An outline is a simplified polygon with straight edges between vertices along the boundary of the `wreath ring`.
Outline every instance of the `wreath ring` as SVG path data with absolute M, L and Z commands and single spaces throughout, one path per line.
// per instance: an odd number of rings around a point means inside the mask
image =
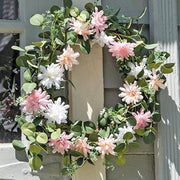
M 105 166 L 112 167 L 109 158 L 115 158 L 116 163 L 123 165 L 125 163 L 125 159 L 123 155 L 131 148 L 135 148 L 140 147 L 136 141 L 136 137 L 142 137 L 144 142 L 148 144 L 154 142 L 156 129 L 153 127 L 161 120 L 158 97 L 160 90 L 165 88 L 165 75 L 173 71 L 174 63 L 165 63 L 169 55 L 167 52 L 155 51 L 157 44 L 146 44 L 146 39 L 142 34 L 143 26 L 138 25 L 135 29 L 132 23 L 142 18 L 145 13 L 146 7 L 139 17 L 132 17 L 118 16 L 120 10 L 112 14 L 112 10 L 108 7 L 104 9 L 96 4 L 87 3 L 84 10 L 80 10 L 76 7 L 72 7 L 72 0 L 64 0 L 64 7 L 54 6 L 44 14 L 35 14 L 29 19 L 32 25 L 41 27 L 42 32 L 38 36 L 43 39 L 38 42 L 34 42 L 23 49 L 14 45 L 11 49 L 22 51 L 23 55 L 19 56 L 16 60 L 17 65 L 24 68 L 24 83 L 21 88 L 27 93 L 17 98 L 16 102 L 22 109 L 22 114 L 15 117 L 22 132 L 30 143 L 27 148 L 21 141 L 14 140 L 13 145 L 16 150 L 22 150 L 26 149 L 28 153 L 30 167 L 34 170 L 39 170 L 42 165 L 43 156 L 52 152 L 58 154 L 63 157 L 63 163 L 65 167 L 61 171 L 63 175 L 71 175 L 86 162 L 92 164 L 96 161 L 98 156 L 105 160 Z M 98 116 L 97 125 L 91 121 L 70 121 L 68 114 L 69 106 L 67 97 L 61 96 L 57 93 L 67 90 L 69 85 L 74 86 L 68 76 L 68 72 L 73 70 L 73 66 L 79 64 L 78 60 L 79 52 L 74 52 L 73 46 L 78 45 L 81 51 L 85 54 L 89 54 L 91 50 L 90 40 L 93 44 L 97 43 L 102 47 L 107 47 L 109 51 L 116 60 L 115 61 L 120 73 L 124 79 L 124 86 L 119 88 L 121 101 L 114 107 L 103 109 Z

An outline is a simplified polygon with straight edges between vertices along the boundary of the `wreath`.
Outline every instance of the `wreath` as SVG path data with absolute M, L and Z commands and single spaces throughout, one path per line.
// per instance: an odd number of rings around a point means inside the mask
M 26 147 L 20 140 L 14 140 L 13 145 L 16 150 L 26 150 L 28 155 L 30 167 L 34 170 L 39 170 L 42 165 L 43 157 L 50 153 L 55 153 L 62 157 L 64 167 L 61 171 L 63 175 L 71 175 L 86 162 L 93 164 L 99 156 L 103 159 L 106 166 L 112 167 L 109 158 L 115 158 L 115 162 L 121 165 L 125 163 L 124 155 L 131 148 L 138 148 L 137 138 L 143 138 L 144 143 L 152 143 L 155 139 L 155 135 L 156 131 L 155 126 L 161 119 L 159 104 L 159 94 L 160 90 L 165 88 L 165 83 L 166 79 L 164 75 L 173 71 L 174 63 L 165 63 L 169 55 L 167 52 L 155 51 L 157 44 L 146 44 L 146 38 L 142 35 L 143 27 L 137 23 L 145 15 L 146 7 L 139 17 L 132 17 L 118 16 L 120 8 L 114 14 L 112 9 L 107 7 L 103 10 L 100 5 L 90 3 L 86 4 L 84 10 L 80 10 L 76 7 L 72 7 L 72 0 L 64 0 L 64 7 L 54 6 L 44 14 L 35 14 L 29 19 L 32 25 L 41 27 L 42 32 L 38 36 L 43 39 L 38 42 L 34 42 L 23 49 L 17 46 L 11 47 L 15 50 L 21 51 L 23 55 L 19 56 L 16 60 L 18 66 L 23 67 L 24 73 L 24 83 L 22 86 L 23 94 L 17 98 L 16 103 L 22 108 L 22 114 L 16 116 L 16 120 L 22 132 L 30 144 Z M 73 66 L 78 65 L 79 52 L 73 50 L 73 46 L 78 46 L 83 53 L 89 54 L 94 43 L 107 48 L 114 58 L 124 83 L 119 89 L 120 102 L 115 107 L 105 108 L 99 113 L 98 119 L 96 124 L 91 121 L 71 121 L 68 114 L 70 107 L 68 104 L 68 97 L 62 95 L 64 91 L 67 91 L 70 85 L 75 86 L 68 76 L 69 71 L 73 71 Z

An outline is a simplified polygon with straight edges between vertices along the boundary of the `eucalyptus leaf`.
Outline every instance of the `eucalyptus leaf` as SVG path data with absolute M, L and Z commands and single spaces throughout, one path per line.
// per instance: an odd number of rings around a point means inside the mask
M 35 156 L 29 159 L 29 163 L 30 167 L 34 170 L 39 170 L 42 164 L 42 163 L 41 159 L 37 156 Z
M 36 86 L 36 83 L 25 83 L 22 85 L 22 89 L 27 93 L 29 93 L 36 88 L 37 84 Z
M 21 151 L 25 149 L 26 147 L 21 141 L 17 140 L 13 140 L 12 143 L 13 146 L 16 150 Z
M 42 132 L 38 134 L 36 138 L 36 141 L 41 144 L 46 144 L 48 142 L 48 138 L 46 133 Z
M 27 122 L 28 123 L 24 123 L 21 127 L 21 129 L 24 135 L 28 136 L 32 136 L 36 129 L 35 125 L 33 123 Z
M 85 54 L 89 54 L 91 49 L 90 47 L 90 43 L 88 39 L 87 41 L 81 41 L 80 43 L 80 47 L 81 51 Z
M 18 46 L 12 46 L 11 49 L 24 52 L 25 50 Z
M 42 22 L 43 24 L 44 19 L 42 15 L 40 14 L 37 14 L 33 15 L 30 19 L 30 23 L 35 26 L 41 26 Z

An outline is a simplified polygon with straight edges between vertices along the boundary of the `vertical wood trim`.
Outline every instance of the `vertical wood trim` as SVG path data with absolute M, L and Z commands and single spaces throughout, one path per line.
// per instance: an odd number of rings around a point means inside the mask
M 103 108 L 104 104 L 104 97 L 103 74 L 103 65 L 102 48 L 97 45 L 94 45 L 91 50 L 91 52 L 88 56 L 81 53 L 80 57 L 78 59 L 80 64 L 78 66 L 74 66 L 71 75 L 71 79 L 74 84 L 76 88 L 70 87 L 70 96 L 69 94 L 70 99 L 71 115 L 72 120 L 79 120 L 86 121 L 88 120 L 96 122 L 99 112 Z M 90 165 L 86 164 L 83 168 L 79 169 L 73 178 L 73 180 L 85 180 L 83 179 L 90 180 L 105 180 L 105 168 L 102 164 L 104 163 L 100 160 L 98 160 L 95 166 Z
M 171 55 L 167 62 L 177 63 L 172 74 L 167 76 L 167 89 L 161 93 L 160 97 L 161 99 L 161 105 L 162 121 L 158 127 L 158 137 L 155 149 L 155 154 L 156 176 L 156 180 L 175 180 L 180 179 L 180 170 L 179 159 L 180 151 L 179 147 L 180 139 L 180 130 L 179 132 L 180 123 L 179 119 L 180 115 L 179 107 L 180 103 L 179 88 L 179 62 L 178 43 L 178 39 L 177 4 L 177 0 L 149 0 L 150 14 L 150 36 L 153 42 L 157 42 L 160 44 L 159 49 L 161 50 L 168 51 Z
M 96 45 L 93 45 L 90 55 L 85 55 L 81 54 L 79 58 L 78 58 L 80 65 L 74 66 L 70 76 L 72 81 L 77 88 L 75 89 L 71 87 L 70 90 L 70 105 L 72 109 L 71 114 L 72 120 L 82 120 L 84 121 L 89 120 L 96 121 L 100 110 L 104 107 L 104 96 L 103 73 L 103 63 L 102 48 Z M 106 180 L 106 173 L 104 165 L 102 165 L 102 160 L 98 160 L 94 166 L 87 164 L 83 167 L 78 170 L 72 179 L 75 180 Z M 81 1 L 77 0 L 73 0 L 73 6 L 76 6 L 82 9 L 89 0 L 85 0 Z M 101 4 L 101 1 L 97 2 Z

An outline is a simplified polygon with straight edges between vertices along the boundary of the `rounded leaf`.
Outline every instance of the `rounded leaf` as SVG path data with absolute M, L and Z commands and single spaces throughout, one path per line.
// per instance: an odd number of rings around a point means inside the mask
M 43 22 L 44 19 L 42 15 L 40 14 L 37 14 L 33 15 L 30 19 L 30 23 L 35 26 L 40 26 Z
M 21 151 L 25 149 L 26 147 L 21 141 L 17 140 L 13 140 L 12 143 L 13 146 L 16 150 Z
M 41 144 L 45 144 L 49 141 L 48 140 L 47 134 L 43 133 L 39 133 L 36 139 L 37 142 Z
M 34 170 L 39 170 L 42 164 L 42 163 L 41 159 L 37 156 L 35 156 L 29 159 L 29 163 L 30 167 Z
M 24 135 L 28 136 L 32 136 L 36 129 L 35 125 L 32 123 L 28 122 L 24 124 L 21 126 L 21 129 Z

